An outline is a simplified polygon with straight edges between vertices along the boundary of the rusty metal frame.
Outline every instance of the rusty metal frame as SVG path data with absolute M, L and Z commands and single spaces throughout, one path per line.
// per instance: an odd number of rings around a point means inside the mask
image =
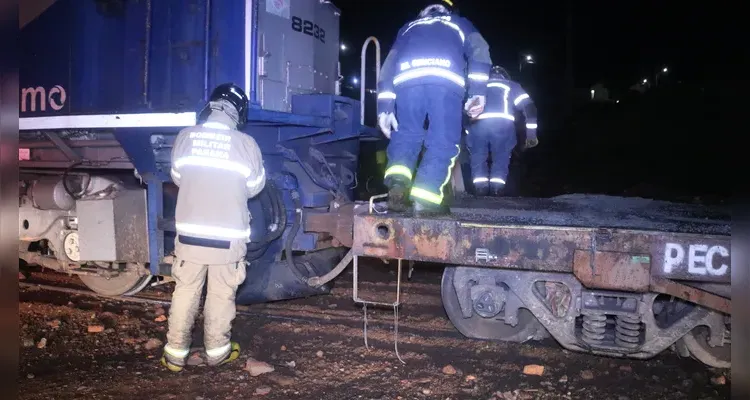
M 672 280 L 659 277 L 652 277 L 651 282 L 650 289 L 655 292 L 665 294 L 708 307 L 709 308 L 731 315 L 731 300 L 694 287 L 688 286 Z
M 332 245 L 335 247 L 341 246 L 348 247 L 352 247 L 352 220 L 355 210 L 359 205 L 355 203 L 346 203 L 342 204 L 334 203 L 331 207 L 332 212 L 317 212 L 313 210 L 306 212 L 303 217 L 303 226 L 305 232 L 312 232 L 329 234 L 333 239 Z
M 458 265 L 535 271 L 572 273 L 586 288 L 640 292 L 656 292 L 670 294 L 724 312 L 729 312 L 729 300 L 677 282 L 674 280 L 730 284 L 731 274 L 730 247 L 731 237 L 626 229 L 504 225 L 480 223 L 446 218 L 416 218 L 407 215 L 362 214 L 354 216 L 354 233 L 353 248 L 355 255 L 382 258 L 400 259 Z M 667 269 L 668 250 L 681 249 L 682 258 L 669 258 L 673 263 Z M 709 258 L 718 260 L 719 255 L 722 259 L 709 266 L 705 260 Z M 705 264 L 698 269 L 694 260 L 703 260 Z M 688 248 L 692 257 L 688 268 Z

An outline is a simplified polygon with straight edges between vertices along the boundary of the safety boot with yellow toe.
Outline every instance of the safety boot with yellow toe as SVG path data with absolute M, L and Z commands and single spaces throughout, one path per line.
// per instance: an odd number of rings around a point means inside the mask
M 162 356 L 160 360 L 161 364 L 165 367 L 172 372 L 181 372 L 183 369 L 185 364 L 184 359 L 180 360 L 176 358 L 171 356 L 165 352 Z
M 388 208 L 389 211 L 396 212 L 403 212 L 408 210 L 408 193 L 409 181 L 404 178 L 398 177 L 389 177 Z
M 162 356 L 160 360 L 160 363 L 169 370 L 173 372 L 180 372 L 184 367 L 186 363 L 186 358 L 189 352 L 188 350 L 184 350 L 176 349 L 168 344 L 164 346 L 164 351 Z
M 206 363 L 210 366 L 217 366 L 227 364 L 235 360 L 239 357 L 240 351 L 240 345 L 236 342 L 230 342 L 230 347 L 229 352 L 221 356 L 214 358 L 207 355 Z

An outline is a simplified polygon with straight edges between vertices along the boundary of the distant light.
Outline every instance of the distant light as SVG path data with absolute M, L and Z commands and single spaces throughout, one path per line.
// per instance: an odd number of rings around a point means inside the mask
M 662 70 L 663 74 L 664 73 L 668 72 L 668 68 L 666 67 L 665 66 Z
M 357 85 L 359 84 L 359 79 L 356 77 L 352 77 L 351 80 L 352 84 L 356 86 Z
M 648 80 L 647 79 L 643 79 L 642 83 L 644 84 L 648 83 Z
M 533 59 L 534 58 L 530 55 L 526 55 L 526 60 L 528 61 L 532 61 Z
M 595 90 L 593 89 L 590 90 L 591 95 L 591 99 L 593 99 L 595 94 Z
M 340 49 L 341 51 L 345 51 L 347 50 L 347 46 L 343 43 L 340 44 Z
M 616 103 L 619 103 L 620 101 L 621 100 L 616 100 Z

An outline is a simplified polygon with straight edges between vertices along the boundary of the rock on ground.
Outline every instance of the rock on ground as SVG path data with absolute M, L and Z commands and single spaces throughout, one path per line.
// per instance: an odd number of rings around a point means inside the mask
M 252 358 L 249 358 L 246 363 L 244 368 L 251 376 L 255 377 L 264 374 L 272 372 L 276 369 L 273 366 L 265 362 L 259 361 Z

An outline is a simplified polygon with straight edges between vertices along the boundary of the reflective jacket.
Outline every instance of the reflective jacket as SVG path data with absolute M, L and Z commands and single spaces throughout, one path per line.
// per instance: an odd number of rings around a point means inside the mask
M 527 139 L 536 138 L 537 124 L 537 112 L 533 101 L 523 88 L 515 81 L 497 79 L 493 79 L 486 83 L 487 88 L 486 103 L 483 113 L 478 116 L 476 120 L 482 120 L 495 119 L 500 120 L 515 121 L 515 115 L 518 111 L 523 114 L 526 122 L 526 135 Z
M 395 88 L 427 84 L 445 85 L 454 88 L 463 95 L 468 90 L 468 95 L 483 95 L 486 90 L 485 85 L 489 78 L 489 71 L 492 65 L 488 44 L 470 21 L 457 15 L 446 15 L 440 14 L 417 19 L 403 26 L 399 31 L 395 41 L 381 69 L 378 85 L 378 113 L 394 111 L 396 97 Z
M 200 264 L 226 264 L 238 262 L 245 256 L 250 235 L 250 217 L 247 205 L 248 199 L 257 195 L 265 186 L 265 174 L 261 151 L 253 138 L 246 134 L 215 122 L 208 122 L 202 125 L 186 128 L 179 133 L 173 144 L 171 176 L 174 182 L 179 188 L 175 213 L 176 232 L 175 253 L 181 259 Z

